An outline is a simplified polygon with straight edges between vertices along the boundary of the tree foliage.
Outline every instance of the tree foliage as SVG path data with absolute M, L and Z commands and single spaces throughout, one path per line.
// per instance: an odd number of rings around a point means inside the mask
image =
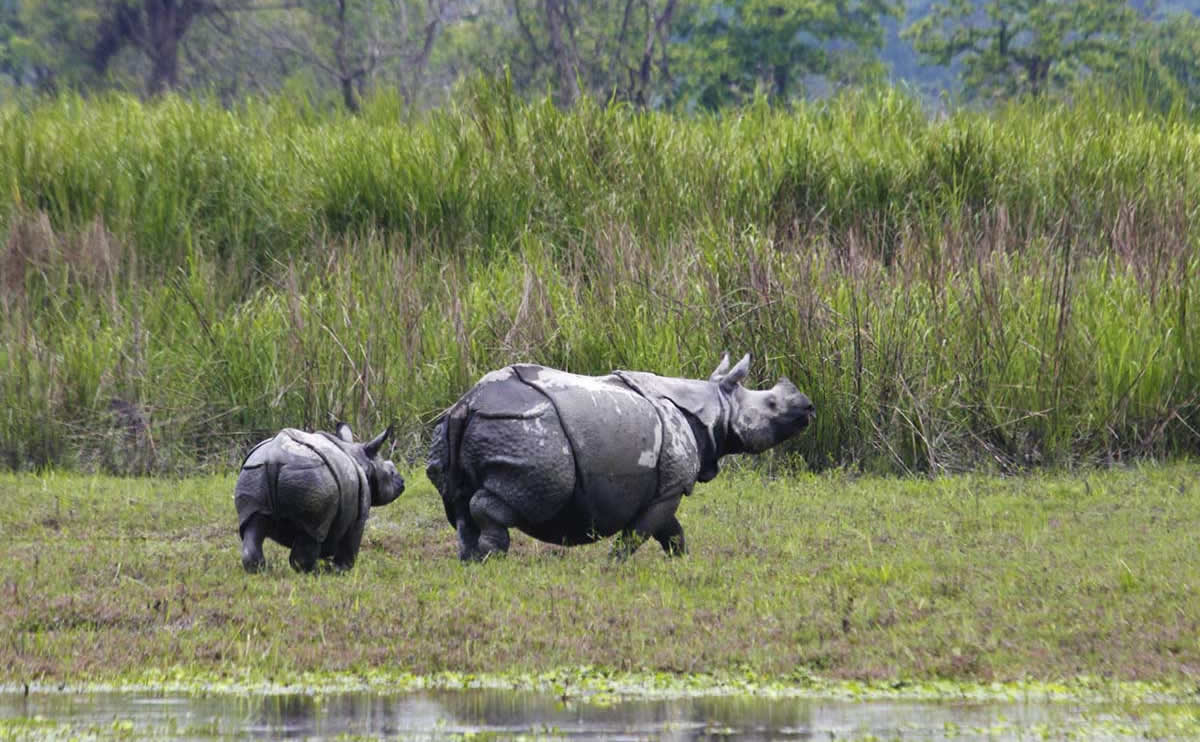
M 0 0 L 0 93 L 13 88 L 36 91 L 124 89 L 150 96 L 166 91 L 217 93 L 223 101 L 282 90 L 353 111 L 370 91 L 391 90 L 411 106 L 433 106 L 453 96 L 458 82 L 472 75 L 506 76 L 520 95 L 537 96 L 550 92 L 561 106 L 570 106 L 583 95 L 657 108 L 712 109 L 739 104 L 758 94 L 782 103 L 839 86 L 903 75 L 930 96 L 956 82 L 971 96 L 986 100 L 1066 91 L 1083 82 L 1133 90 L 1159 109 L 1200 105 L 1200 0 L 615 0 L 79 0 Z M 908 28 L 898 33 L 903 10 Z
M 690 4 L 680 18 L 674 64 L 679 73 L 679 96 L 708 109 L 742 101 L 761 90 L 774 99 L 787 99 L 801 92 L 805 77 L 827 74 L 848 81 L 881 71 L 877 53 L 883 42 L 883 18 L 899 14 L 901 6 L 888 0 L 705 0 Z
M 2 48 L 3 68 L 18 85 L 27 85 L 41 92 L 53 92 L 64 86 L 73 87 L 97 83 L 105 70 L 96 65 L 93 40 L 100 21 L 100 8 L 94 3 L 66 3 L 55 0 L 27 0 L 5 4 L 1 29 L 5 35 Z
M 125 83 L 134 75 L 143 77 L 142 90 L 150 96 L 179 87 L 181 44 L 193 25 L 202 18 L 226 15 L 247 8 L 249 0 L 85 0 L 79 3 L 60 0 L 22 0 L 8 5 L 4 26 L 3 55 L 12 79 L 45 91 L 55 90 L 62 84 L 71 87 L 89 88 L 106 84 Z M 119 71 L 112 69 L 124 56 L 129 59 L 128 68 Z
M 1159 22 L 1145 24 L 1134 39 L 1129 64 L 1122 66 L 1114 76 L 1116 83 L 1152 108 L 1165 112 L 1177 108 L 1193 114 L 1200 108 L 1200 20 L 1193 13 L 1177 11 L 1166 14 Z
M 959 60 L 964 68 L 964 85 L 970 94 L 986 97 L 1028 94 L 1037 96 L 1056 88 L 1062 88 L 1087 73 L 1105 74 L 1113 71 L 1128 52 L 1128 40 L 1139 19 L 1134 6 L 1122 0 L 947 0 L 933 3 L 928 14 L 907 28 L 904 34 L 927 59 L 943 66 Z

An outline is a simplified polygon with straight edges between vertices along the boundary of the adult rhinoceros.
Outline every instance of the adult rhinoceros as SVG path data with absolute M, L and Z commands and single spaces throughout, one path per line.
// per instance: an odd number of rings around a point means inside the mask
M 670 556 L 685 553 L 683 529 L 674 515 L 682 496 L 719 473 L 719 461 L 724 454 L 762 452 L 801 431 L 814 415 L 814 404 L 785 377 L 769 390 L 754 391 L 741 386 L 751 363 L 749 353 L 730 370 L 727 354 L 707 381 L 665 377 L 643 372 L 619 371 L 600 377 L 583 376 L 535 365 L 513 365 L 487 374 L 450 409 L 435 431 L 426 472 L 442 496 L 447 519 L 457 529 L 460 559 L 477 560 L 509 548 L 509 528 L 514 527 L 540 540 L 561 545 L 585 544 L 620 533 L 612 555 L 623 559 L 652 535 Z
M 266 566 L 262 551 L 263 540 L 268 537 L 291 549 L 290 564 L 299 571 L 311 572 L 319 558 L 331 558 L 335 569 L 348 570 L 355 564 L 370 506 L 387 505 L 403 492 L 405 484 L 392 462 L 378 458 L 380 448 L 392 432 L 391 427 L 365 444 L 354 443 L 349 425 L 338 423 L 335 434 L 286 429 L 256 445 L 246 457 L 235 486 L 234 500 L 239 519 L 243 567 L 252 573 Z

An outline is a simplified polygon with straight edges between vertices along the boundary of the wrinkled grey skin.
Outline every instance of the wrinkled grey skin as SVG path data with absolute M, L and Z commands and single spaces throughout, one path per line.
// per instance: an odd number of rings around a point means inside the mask
M 813 403 L 785 378 L 769 390 L 754 391 L 741 386 L 751 362 L 748 354 L 731 370 L 727 354 L 708 380 L 670 378 L 642 372 L 617 371 L 600 377 L 582 376 L 534 365 L 512 365 L 486 375 L 448 411 L 435 431 L 426 473 L 441 494 L 448 520 L 457 530 L 461 560 L 478 560 L 509 547 L 508 528 L 516 528 L 540 540 L 561 545 L 585 544 L 620 533 L 612 556 L 624 559 L 652 535 L 670 556 L 685 553 L 684 533 L 674 514 L 684 494 L 718 474 L 720 458 L 727 454 L 762 452 L 801 431 L 815 414 Z
M 354 443 L 349 426 L 339 422 L 336 434 L 286 429 L 255 446 L 246 457 L 235 486 L 234 500 L 238 515 L 243 567 L 249 572 L 259 571 L 266 565 L 261 546 L 267 537 L 291 549 L 290 563 L 297 571 L 312 572 L 319 558 L 331 558 L 335 570 L 349 570 L 355 563 L 370 507 L 387 505 L 402 493 L 406 485 L 391 461 L 378 458 L 379 450 L 392 432 L 391 427 L 366 444 Z

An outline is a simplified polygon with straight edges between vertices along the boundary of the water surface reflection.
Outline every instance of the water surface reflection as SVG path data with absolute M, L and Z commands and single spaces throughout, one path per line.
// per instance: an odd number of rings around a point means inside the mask
M 1029 739 L 1048 734 L 1056 737 L 1103 729 L 1106 738 L 1136 738 L 1145 732 L 1129 714 L 1115 714 L 1102 708 L 1063 703 L 949 703 L 836 700 L 727 696 L 629 700 L 609 705 L 564 701 L 544 693 L 482 689 L 394 694 L 361 692 L 326 695 L 158 695 L 147 693 L 100 693 L 75 695 L 63 693 L 0 694 L 0 718 L 29 721 L 27 728 L 101 734 L 114 731 L 136 737 L 149 736 L 173 739 L 394 737 L 408 739 L 437 739 L 469 735 L 508 738 L 520 735 L 554 738 L 622 740 L 691 740 L 732 737 L 743 739 L 840 739 L 872 736 L 887 739 Z

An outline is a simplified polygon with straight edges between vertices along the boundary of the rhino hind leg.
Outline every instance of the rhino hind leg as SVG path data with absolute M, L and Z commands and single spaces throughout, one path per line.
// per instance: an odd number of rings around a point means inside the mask
M 459 557 L 461 561 L 478 561 L 483 558 L 479 548 L 480 529 L 468 515 L 462 515 L 458 518 L 456 526 L 459 542 Z
M 262 545 L 270 530 L 269 519 L 260 514 L 253 514 L 246 522 L 242 529 L 242 564 L 247 573 L 256 573 L 266 568 L 266 561 L 262 549 Z
M 321 552 L 321 544 L 306 534 L 297 533 L 291 549 L 289 560 L 291 565 L 296 571 L 308 573 L 315 569 Z
M 495 552 L 506 553 L 511 542 L 508 529 L 517 525 L 518 515 L 508 504 L 491 492 L 482 488 L 474 494 L 470 501 L 471 518 L 479 528 L 478 549 L 483 559 Z

